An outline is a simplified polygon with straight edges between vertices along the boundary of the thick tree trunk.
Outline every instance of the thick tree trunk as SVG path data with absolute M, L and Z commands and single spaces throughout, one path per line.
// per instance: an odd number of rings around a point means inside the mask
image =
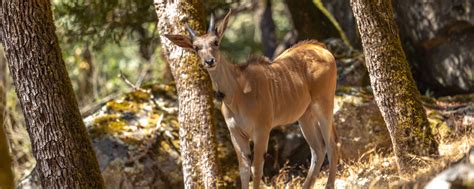
M 6 62 L 4 56 L 4 51 L 2 46 L 0 44 L 0 171 L 0 188 L 5 189 L 11 189 L 15 188 L 14 183 L 14 176 L 12 170 L 12 160 L 10 156 L 9 146 L 5 131 L 6 129 L 6 99 L 6 69 Z
M 338 25 L 336 21 L 332 17 L 319 0 L 314 1 L 312 0 L 285 0 L 291 15 L 294 26 L 298 33 L 298 40 L 313 39 L 323 40 L 331 37 L 343 39 L 349 46 L 347 38 L 342 30 L 340 30 Z
M 272 6 L 271 0 L 258 0 L 258 8 L 255 15 L 255 19 L 257 20 L 260 31 L 261 37 L 261 41 L 263 48 L 263 52 L 266 57 L 272 58 L 274 55 L 275 50 L 277 45 L 276 43 L 275 24 L 273 20 L 272 14 L 272 10 L 271 6 Z
M 381 111 L 391 136 L 394 152 L 397 157 L 398 168 L 402 171 L 406 171 L 411 159 L 410 154 L 417 155 L 429 155 L 437 153 L 437 144 L 432 135 L 427 119 L 426 115 L 421 103 L 420 94 L 417 89 L 411 74 L 409 66 L 402 48 L 393 16 L 391 1 L 365 0 L 351 0 L 352 8 L 356 18 L 359 32 L 360 32 L 367 66 L 369 72 L 371 84 L 374 92 L 376 103 Z
M 185 31 L 184 24 L 186 20 L 200 35 L 205 31 L 205 24 L 204 20 L 205 16 L 202 2 L 198 0 L 194 1 L 177 0 L 173 1 L 161 0 L 154 0 L 157 17 L 158 15 L 158 29 L 162 43 L 163 51 L 169 62 L 172 74 L 176 82 L 179 102 L 179 113 L 178 120 L 180 124 L 180 136 L 181 154 L 183 162 L 183 169 L 185 188 L 216 188 L 218 174 L 217 173 L 217 156 L 215 136 L 215 129 L 213 115 L 213 108 L 211 84 L 210 79 L 200 63 L 197 55 L 173 44 L 163 34 L 181 34 L 188 35 Z
M 10 0 L 2 2 L 4 41 L 9 68 L 13 79 L 17 95 L 20 102 L 25 119 L 40 177 L 43 188 L 103 188 L 103 183 L 98 164 L 77 105 L 70 80 L 62 57 L 55 31 L 50 4 L 49 0 Z

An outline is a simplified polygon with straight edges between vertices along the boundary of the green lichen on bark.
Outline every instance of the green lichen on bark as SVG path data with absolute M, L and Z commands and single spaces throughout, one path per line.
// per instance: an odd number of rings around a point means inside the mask
M 410 170 L 412 155 L 419 156 L 429 156 L 437 153 L 437 143 L 433 136 L 429 123 L 421 102 L 421 95 L 417 89 L 404 53 L 401 44 L 398 34 L 398 29 L 394 21 L 391 1 L 363 0 L 351 0 L 351 4 L 355 15 L 364 50 L 365 57 L 376 102 L 381 111 L 391 136 L 392 143 L 397 160 L 398 166 L 402 172 Z
M 215 131 L 215 122 L 212 114 L 213 110 L 212 94 L 210 78 L 201 64 L 197 55 L 191 51 L 180 48 L 171 43 L 166 37 L 161 36 L 163 48 L 165 54 L 169 61 L 171 70 L 176 83 L 176 87 L 178 92 L 179 106 L 179 112 L 178 119 L 180 123 L 180 131 L 181 155 L 183 159 L 183 171 L 185 186 L 187 188 L 216 188 L 217 173 Z M 161 34 L 177 34 L 188 35 L 184 28 L 186 22 L 195 30 L 198 35 L 204 34 L 206 30 L 205 16 L 202 1 L 197 0 L 189 1 L 175 1 L 171 2 L 159 0 L 155 0 L 155 9 L 158 17 L 163 18 L 158 20 L 158 29 Z

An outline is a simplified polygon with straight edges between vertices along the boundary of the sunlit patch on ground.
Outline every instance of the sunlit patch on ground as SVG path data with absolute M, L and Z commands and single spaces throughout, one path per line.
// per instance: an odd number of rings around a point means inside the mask
M 392 153 L 387 154 L 374 149 L 370 149 L 365 153 L 356 161 L 345 161 L 340 164 L 337 179 L 335 182 L 335 188 L 339 189 L 352 188 L 394 188 L 406 186 L 410 188 L 418 187 L 419 188 L 425 185 L 438 173 L 464 157 L 465 155 L 474 144 L 474 136 L 471 132 L 460 136 L 454 137 L 448 142 L 439 144 L 439 152 L 440 156 L 438 158 L 426 157 L 413 157 L 416 171 L 401 175 L 398 175 L 394 157 Z M 278 176 L 272 180 L 272 187 L 267 184 L 267 188 L 300 188 L 304 180 L 304 176 L 298 176 L 287 179 L 289 175 L 295 175 L 291 172 L 291 168 L 287 168 L 282 170 Z M 328 173 L 324 166 L 323 171 L 317 179 L 314 188 L 325 188 Z

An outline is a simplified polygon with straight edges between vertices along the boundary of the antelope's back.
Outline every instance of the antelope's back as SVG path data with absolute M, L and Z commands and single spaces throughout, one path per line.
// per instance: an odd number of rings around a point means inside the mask
M 285 50 L 285 51 L 275 58 L 274 62 L 281 62 L 281 61 L 289 58 L 294 59 L 300 60 L 300 62 L 311 62 L 315 59 L 325 62 L 330 62 L 328 61 L 334 60 L 334 58 L 330 52 L 329 52 L 324 44 L 316 40 L 306 40 L 299 42 L 291 47 Z
M 274 60 L 274 64 L 284 64 L 290 67 L 293 67 L 299 70 L 299 72 L 305 75 L 311 95 L 313 101 L 323 97 L 324 96 L 333 95 L 335 90 L 337 74 L 335 58 L 330 51 L 326 49 L 325 45 L 315 40 L 306 40 L 298 43 L 292 47 L 286 50 Z

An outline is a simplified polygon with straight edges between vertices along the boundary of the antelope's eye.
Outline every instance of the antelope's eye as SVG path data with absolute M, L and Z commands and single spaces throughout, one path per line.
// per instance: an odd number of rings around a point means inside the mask
M 213 44 L 214 46 L 218 46 L 219 45 L 218 41 L 214 41 Z
M 199 47 L 197 46 L 193 46 L 193 48 L 195 51 L 199 51 Z

